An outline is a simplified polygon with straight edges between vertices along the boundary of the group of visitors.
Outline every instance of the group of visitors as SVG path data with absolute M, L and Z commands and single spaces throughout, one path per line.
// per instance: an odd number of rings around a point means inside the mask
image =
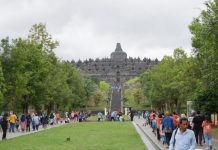
M 0 127 L 3 133 L 2 136 L 2 140 L 5 140 L 6 138 L 7 131 L 10 132 L 14 133 L 17 132 L 30 132 L 32 127 L 32 131 L 38 131 L 40 124 L 45 129 L 48 125 L 52 126 L 57 124 L 70 123 L 70 121 L 75 122 L 80 122 L 85 121 L 88 116 L 87 113 L 83 112 L 79 112 L 74 111 L 70 112 L 60 112 L 47 114 L 43 113 L 37 114 L 39 113 L 35 113 L 29 114 L 31 113 L 24 114 L 22 113 L 19 118 L 18 115 L 12 112 L 8 113 L 2 113 L 2 115 L 0 115 L 0 123 L 1 127 Z
M 171 114 L 168 110 L 165 114 L 158 112 L 153 111 L 151 112 L 145 111 L 147 112 L 138 112 L 138 119 L 142 114 L 145 119 L 144 125 L 148 125 L 152 128 L 152 132 L 157 136 L 157 140 L 161 141 L 164 145 L 166 142 L 168 150 L 178 149 L 183 150 L 194 150 L 197 144 L 201 146 L 205 145 L 206 148 L 212 150 L 212 135 L 211 137 L 212 124 L 210 120 L 210 116 L 206 113 L 202 116 L 198 110 L 196 114 L 189 116 L 185 114 L 179 114 L 173 113 Z M 21 114 L 19 118 L 14 112 L 7 113 L 3 113 L 0 117 L 0 121 L 2 132 L 2 140 L 6 140 L 7 128 L 9 132 L 31 132 L 31 126 L 33 131 L 38 131 L 39 126 L 42 125 L 43 128 L 45 128 L 49 125 L 53 125 L 61 123 L 68 123 L 71 121 L 76 122 L 80 122 L 85 121 L 88 116 L 87 113 L 81 112 L 71 111 L 73 112 L 51 113 L 47 115 L 45 113 L 39 114 L 35 113 L 29 114 Z M 122 113 L 123 112 L 114 111 L 106 113 L 106 120 L 111 121 L 118 121 L 123 122 L 124 120 Z M 102 112 L 98 112 L 98 122 L 103 121 L 103 116 Z M 133 120 L 134 112 L 130 111 L 129 115 L 132 121 Z
M 124 120 L 123 113 L 121 112 L 115 111 L 111 111 L 113 112 L 106 112 L 105 119 L 103 117 L 103 113 L 102 112 L 98 112 L 97 117 L 98 115 L 98 122 L 105 120 L 108 121 L 117 121 L 124 122 Z
M 171 114 L 168 111 L 164 114 L 159 112 L 157 113 L 154 111 L 150 112 L 146 111 L 143 115 L 145 119 L 145 125 L 150 125 L 151 129 L 152 127 L 152 132 L 156 135 L 158 140 L 161 141 L 164 145 L 166 142 L 168 150 L 178 149 L 183 150 L 194 150 L 196 146 L 197 143 L 199 147 L 200 146 L 205 146 L 206 149 L 208 149 L 212 150 L 212 138 L 211 134 L 212 124 L 210 120 L 210 115 L 209 117 L 206 113 L 202 116 L 198 110 L 196 114 L 192 114 L 190 117 L 185 114 L 180 114 L 180 115 L 175 113 Z

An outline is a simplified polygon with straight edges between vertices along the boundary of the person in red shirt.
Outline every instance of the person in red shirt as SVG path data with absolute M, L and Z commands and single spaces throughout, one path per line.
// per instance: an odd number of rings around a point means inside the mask
M 211 126 L 212 124 L 209 118 L 210 117 L 205 117 L 205 119 L 202 124 L 203 129 L 203 133 L 205 141 L 205 145 L 211 150 L 212 150 L 212 137 L 211 133 L 212 127 Z
M 157 138 L 159 141 L 161 137 L 160 134 L 160 126 L 162 122 L 163 118 L 161 113 L 158 114 L 160 115 L 156 115 L 156 119 L 157 129 Z

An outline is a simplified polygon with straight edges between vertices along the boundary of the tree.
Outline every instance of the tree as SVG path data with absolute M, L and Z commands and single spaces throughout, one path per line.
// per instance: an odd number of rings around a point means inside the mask
M 140 80 L 145 95 L 149 100 L 152 107 L 156 108 L 159 110 L 169 110 L 171 111 L 176 110 L 177 113 L 180 113 L 182 105 L 186 104 L 186 101 L 189 100 L 192 90 L 194 86 L 189 83 L 194 83 L 193 79 L 189 77 L 190 75 L 190 71 L 192 66 L 190 65 L 191 59 L 187 57 L 187 56 L 184 51 L 184 50 L 178 48 L 174 50 L 174 52 L 173 57 L 167 56 L 165 56 L 161 62 L 150 70 L 146 71 L 145 73 L 141 75 Z
M 42 23 L 38 23 L 40 24 L 34 24 L 30 30 L 29 32 L 28 39 L 29 37 L 30 41 L 33 41 L 41 45 L 45 51 L 51 53 L 53 49 L 55 49 L 58 45 L 59 47 L 59 42 L 54 40 L 52 40 L 52 38 L 46 30 L 46 25 Z
M 3 74 L 1 61 L 0 63 L 0 107 L 2 107 L 4 95 L 3 95 L 5 91 L 4 77 Z
M 131 79 L 128 81 L 126 87 L 125 85 L 124 98 L 125 105 L 131 106 L 132 107 L 139 108 L 139 109 L 144 107 L 146 103 L 145 98 L 143 94 L 142 88 L 141 87 L 141 83 L 139 81 L 139 77 L 134 77 L 136 78 Z
M 94 93 L 93 97 L 94 105 L 97 106 L 100 104 L 100 101 L 101 103 L 104 98 L 104 93 L 103 95 L 102 91 L 98 90 Z
M 98 88 L 98 86 L 94 80 L 93 82 L 92 78 L 90 79 L 91 78 L 86 78 L 84 81 L 84 88 L 85 92 L 86 100 L 88 103 L 85 104 L 87 104 L 86 107 L 88 105 L 91 100 L 91 98 L 94 94 Z
M 197 65 L 199 69 L 199 75 L 197 76 L 200 81 L 202 81 L 202 88 L 199 93 L 197 93 L 196 99 L 196 103 L 199 103 L 200 100 L 203 100 L 202 97 L 207 100 L 207 103 L 211 103 L 211 105 L 218 107 L 218 102 L 213 100 L 218 98 L 216 93 L 218 93 L 218 80 L 217 76 L 218 72 L 218 38 L 218 22 L 217 24 L 218 18 L 218 2 L 216 1 L 208 1 L 204 4 L 206 5 L 206 10 L 203 10 L 198 18 L 195 18 L 189 27 L 190 30 L 193 36 L 192 37 L 192 45 L 194 48 L 193 53 L 195 54 L 196 62 Z
M 43 52 L 37 44 L 30 42 L 26 40 L 19 39 L 13 40 L 11 44 L 9 44 L 9 40 L 5 38 L 2 42 L 1 46 L 3 50 L 2 59 L 4 77 L 5 77 L 6 88 L 5 97 L 5 105 L 9 105 L 9 109 L 13 109 L 14 110 L 19 109 L 22 105 L 23 109 L 27 109 L 28 105 L 29 104 L 33 102 L 30 99 L 30 97 L 34 97 L 36 92 L 36 88 L 32 88 L 36 85 L 39 85 L 40 78 L 41 78 L 39 74 L 41 73 L 42 69 L 44 69 L 44 65 Z

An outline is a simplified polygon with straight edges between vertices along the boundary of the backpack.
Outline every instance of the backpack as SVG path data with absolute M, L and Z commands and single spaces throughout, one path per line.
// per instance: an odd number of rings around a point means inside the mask
M 173 130 L 171 126 L 167 125 L 169 126 L 165 126 L 164 128 L 164 132 L 167 133 L 172 133 Z

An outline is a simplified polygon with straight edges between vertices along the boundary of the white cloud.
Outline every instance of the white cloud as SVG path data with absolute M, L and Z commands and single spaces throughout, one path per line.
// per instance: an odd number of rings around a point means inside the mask
M 12 38 L 23 37 L 27 37 L 28 31 L 33 24 L 42 22 L 47 24 L 47 29 L 54 39 L 57 39 L 60 43 L 60 47 L 55 50 L 55 52 L 59 58 L 66 60 L 96 58 L 110 57 L 110 53 L 115 50 L 115 45 L 118 41 L 121 43 L 123 50 L 127 52 L 128 56 L 136 57 L 161 58 L 165 55 L 170 55 L 176 47 L 181 47 L 190 53 L 191 45 L 191 36 L 189 32 L 188 27 L 193 19 L 193 17 L 197 17 L 204 5 L 202 0 L 196 0 L 192 1 L 188 0 L 133 0 L 70 0 L 64 0 L 60 1 L 56 0 L 12 0 L 8 1 L 4 0 L 0 0 L 0 38 L 4 38 L 6 35 Z

